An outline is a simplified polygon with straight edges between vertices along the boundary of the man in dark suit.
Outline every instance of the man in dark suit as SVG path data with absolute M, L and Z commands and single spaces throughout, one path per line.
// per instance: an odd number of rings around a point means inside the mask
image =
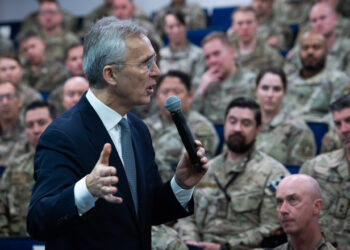
M 199 142 L 197 154 L 203 164 L 204 171 L 199 173 L 190 163 L 187 153 L 184 154 L 178 165 L 175 176 L 169 182 L 162 184 L 154 160 L 154 153 L 150 136 L 145 124 L 129 112 L 134 106 L 148 103 L 160 72 L 155 62 L 155 52 L 143 30 L 130 21 L 121 21 L 110 16 L 97 22 L 87 34 L 84 41 L 83 65 L 85 73 L 90 83 L 90 89 L 74 107 L 56 119 L 40 138 L 35 158 L 35 184 L 29 209 L 27 223 L 28 231 L 33 238 L 45 241 L 47 249 L 151 249 L 151 225 L 158 224 L 188 215 L 193 211 L 193 203 L 191 199 L 193 188 L 200 180 L 207 169 L 207 160 L 204 155 L 205 151 Z M 130 126 L 132 146 L 127 150 L 124 142 L 128 132 L 125 128 L 125 121 Z

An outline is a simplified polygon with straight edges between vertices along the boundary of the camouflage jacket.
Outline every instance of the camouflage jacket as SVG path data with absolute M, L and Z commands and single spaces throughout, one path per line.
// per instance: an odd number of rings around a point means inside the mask
M 215 82 L 211 83 L 207 90 L 203 95 L 195 95 L 193 104 L 193 108 L 201 113 L 205 116 L 214 124 L 223 124 L 224 122 L 225 110 L 232 99 L 243 96 L 248 97 L 254 97 L 255 80 L 256 76 L 254 73 L 247 71 L 243 69 L 238 69 L 236 73 L 231 77 L 227 79 L 222 82 Z
M 330 103 L 334 101 L 346 93 L 347 93 L 348 89 L 349 78 L 342 72 L 334 70 L 327 70 L 325 69 L 313 77 L 304 80 L 299 74 L 299 72 L 293 74 L 288 77 L 288 90 L 284 100 L 284 109 L 289 112 L 293 112 L 301 116 L 305 121 L 328 122 L 329 107 Z
M 342 148 L 342 144 L 340 140 L 338 135 L 336 133 L 335 128 L 331 128 L 324 136 L 322 140 L 321 153 L 325 153 L 329 152 Z
M 350 249 L 350 181 L 349 164 L 346 158 L 344 149 L 340 149 L 329 153 L 322 154 L 312 160 L 306 162 L 299 171 L 302 173 L 307 174 L 315 178 L 318 182 L 322 190 L 323 205 L 319 221 L 321 229 L 325 234 L 327 238 L 333 245 L 334 241 L 339 249 L 345 250 Z
M 312 249 L 309 250 L 335 250 L 337 249 L 323 237 L 322 237 L 319 243 Z M 276 250 L 293 250 L 293 249 L 290 243 L 288 242 L 275 248 L 273 249 Z
M 285 165 L 296 165 L 300 166 L 305 161 L 314 157 L 316 152 L 316 147 L 314 137 L 312 132 L 305 122 L 297 117 L 283 112 L 281 112 L 272 120 L 270 124 L 263 124 L 262 129 L 256 139 L 256 148 L 264 152 Z
M 15 159 L 12 160 L 4 172 L 0 184 L 0 236 L 27 236 L 26 223 L 27 211 L 31 196 L 31 191 L 34 185 L 33 173 L 34 171 L 34 154 L 35 150 L 27 143 L 19 145 L 22 149 L 16 152 L 22 152 L 17 154 Z
M 186 250 L 188 249 L 186 245 L 180 238 L 175 230 L 165 225 L 160 225 L 158 226 L 152 226 L 152 250 Z
M 221 244 L 229 244 L 231 249 L 251 249 L 259 246 L 264 237 L 268 237 L 276 230 L 280 227 L 276 211 L 275 194 L 275 190 L 281 177 L 289 175 L 289 173 L 282 164 L 278 162 L 264 153 L 254 150 L 252 153 L 237 163 L 233 164 L 227 160 L 227 151 L 221 154 L 209 162 L 209 169 L 207 174 L 199 184 L 194 194 L 195 210 L 193 216 L 181 220 L 175 225 L 183 240 L 189 240 L 213 242 Z
M 235 62 L 240 68 L 244 68 L 250 71 L 257 73 L 263 68 L 267 66 L 276 66 L 280 67 L 283 66 L 283 59 L 278 51 L 265 44 L 262 40 L 257 39 L 256 48 L 250 54 L 244 55 L 240 53 L 238 42 L 234 42 L 235 52 Z
M 203 56 L 202 49 L 195 45 L 188 42 L 186 47 L 180 51 L 175 51 L 170 48 L 170 46 L 163 47 L 160 52 L 161 59 L 159 63 L 160 69 L 163 75 L 170 70 L 178 70 L 188 74 L 193 80 L 196 77 L 201 77 L 205 70 L 205 64 Z M 196 90 L 193 87 L 192 90 Z

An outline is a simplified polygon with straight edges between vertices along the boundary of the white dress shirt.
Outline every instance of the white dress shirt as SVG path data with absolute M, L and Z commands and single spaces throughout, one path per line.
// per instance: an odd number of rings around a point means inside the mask
M 120 140 L 121 138 L 119 122 L 123 117 L 115 111 L 100 101 L 93 93 L 90 89 L 89 89 L 86 95 L 86 98 L 98 115 L 110 136 L 115 147 L 123 164 L 122 154 L 122 150 Z M 74 191 L 75 203 L 78 209 L 79 215 L 83 214 L 89 210 L 94 207 L 97 197 L 92 196 L 88 189 L 86 185 L 85 176 L 74 185 Z M 186 190 L 181 188 L 176 182 L 174 176 L 171 181 L 171 187 L 177 199 L 181 205 L 185 208 L 187 208 L 187 205 L 192 196 L 194 188 Z M 123 118 L 127 119 L 127 115 Z

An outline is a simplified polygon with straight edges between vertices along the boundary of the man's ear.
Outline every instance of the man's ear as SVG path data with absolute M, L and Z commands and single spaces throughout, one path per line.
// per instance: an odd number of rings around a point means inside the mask
M 321 213 L 323 203 L 322 199 L 316 199 L 314 202 L 313 210 L 313 214 L 318 215 L 319 215 L 320 211 Z
M 105 65 L 103 69 L 103 77 L 104 79 L 108 84 L 115 85 L 117 84 L 118 74 L 119 76 L 119 71 L 111 65 Z

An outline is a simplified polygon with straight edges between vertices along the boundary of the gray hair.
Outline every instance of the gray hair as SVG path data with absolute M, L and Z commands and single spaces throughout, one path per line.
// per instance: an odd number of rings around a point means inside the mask
M 130 20 L 120 20 L 112 16 L 110 17 L 105 17 L 96 22 L 91 28 L 85 36 L 84 39 L 83 66 L 85 74 L 89 82 L 91 87 L 100 89 L 106 86 L 106 82 L 103 78 L 103 69 L 106 65 L 120 62 L 120 63 L 124 62 L 128 54 L 125 41 L 128 37 L 137 36 L 141 37 L 146 35 L 145 30 Z

